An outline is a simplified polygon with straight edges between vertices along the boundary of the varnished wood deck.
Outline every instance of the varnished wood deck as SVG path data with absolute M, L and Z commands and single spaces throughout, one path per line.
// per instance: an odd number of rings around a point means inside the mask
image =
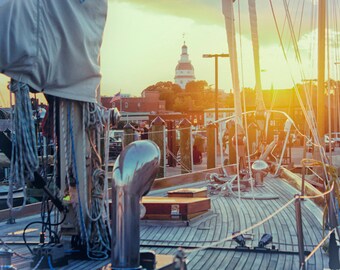
M 181 227 L 169 225 L 150 226 L 142 225 L 141 230 L 141 248 L 151 249 L 161 254 L 174 254 L 178 245 L 189 248 L 198 247 L 225 238 L 235 231 L 240 231 L 257 223 L 272 213 L 291 199 L 297 191 L 286 183 L 278 179 L 266 178 L 265 187 L 256 190 L 262 192 L 272 192 L 280 197 L 275 200 L 239 200 L 238 198 L 211 196 L 212 214 L 196 221 L 185 227 Z M 253 269 L 299 269 L 299 255 L 254 253 L 225 250 L 236 246 L 236 242 L 228 241 L 212 249 L 192 253 L 188 257 L 188 269 Z M 250 247 L 255 247 L 264 232 L 272 234 L 274 245 L 281 251 L 298 251 L 297 242 L 294 204 L 291 205 L 269 221 L 257 228 L 249 232 L 249 238 L 245 243 Z M 305 250 L 311 251 L 316 244 L 322 239 L 321 210 L 309 200 L 302 202 L 303 224 Z M 26 218 L 13 225 L 9 226 L 3 223 L 0 226 L 1 238 L 6 241 L 22 241 L 21 237 L 8 236 L 9 232 L 20 230 L 31 220 Z M 328 267 L 328 258 L 322 250 L 318 250 L 308 262 L 306 269 L 320 270 Z M 71 260 L 68 266 L 54 269 L 97 269 L 109 262 L 83 261 Z M 14 256 L 11 262 L 19 269 L 31 269 L 27 260 Z M 28 249 L 24 246 L 12 245 L 11 247 L 17 252 L 28 256 Z M 28 234 L 28 239 L 38 239 L 29 236 L 37 235 L 37 231 Z M 161 191 L 152 193 L 159 196 Z
M 208 244 L 214 241 L 218 241 L 228 236 L 233 232 L 242 230 L 257 223 L 272 213 L 290 200 L 297 191 L 281 180 L 269 178 L 264 182 L 266 186 L 256 191 L 269 192 L 279 195 L 279 200 L 242 200 L 232 197 L 221 197 L 215 196 L 211 197 L 212 201 L 213 215 L 201 221 L 196 222 L 187 227 L 143 227 L 141 233 L 141 243 L 149 245 L 169 245 L 193 247 Z M 233 251 L 214 249 L 203 251 L 189 255 L 189 269 L 299 269 L 299 255 L 267 254 Z M 296 230 L 294 203 L 270 220 L 259 227 L 249 232 L 253 237 L 245 243 L 250 247 L 256 247 L 261 236 L 264 232 L 272 234 L 274 245 L 281 251 L 298 251 Z M 322 239 L 321 210 L 315 206 L 312 202 L 307 200 L 302 203 L 303 223 L 305 250 L 311 251 L 316 244 Z M 328 257 L 319 249 L 314 256 L 309 260 L 307 269 L 322 269 L 328 266 Z M 235 242 L 228 241 L 218 247 L 228 248 L 237 246 Z M 157 252 L 166 254 L 174 252 L 173 249 L 159 248 Z

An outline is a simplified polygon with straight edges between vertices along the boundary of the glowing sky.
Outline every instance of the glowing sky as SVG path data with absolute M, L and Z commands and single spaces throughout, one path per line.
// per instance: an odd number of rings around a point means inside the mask
M 210 53 L 228 53 L 228 48 L 225 29 L 220 0 L 109 0 L 109 9 L 101 55 L 102 80 L 101 89 L 102 95 L 112 95 L 120 90 L 124 93 L 139 96 L 141 91 L 148 86 L 160 81 L 174 81 L 175 67 L 180 57 L 181 49 L 184 39 L 188 47 L 189 57 L 195 69 L 196 80 L 206 80 L 210 84 L 214 84 L 214 64 L 212 59 L 203 59 L 201 54 Z M 260 54 L 262 74 L 262 84 L 264 89 L 269 89 L 272 85 L 276 88 L 291 88 L 294 82 L 291 77 L 297 82 L 301 82 L 300 67 L 304 70 L 305 78 L 315 77 L 316 71 L 316 55 L 315 24 L 311 23 L 312 14 L 316 14 L 312 0 L 305 0 L 303 13 L 299 0 L 290 8 L 294 27 L 302 21 L 299 42 L 300 51 L 303 62 L 301 66 L 297 65 L 288 32 L 288 24 L 284 17 L 285 13 L 282 4 L 277 4 L 274 0 L 276 14 L 280 29 L 285 39 L 285 44 L 290 47 L 287 51 L 289 65 L 285 62 L 276 32 L 273 18 L 268 1 L 257 1 L 259 36 L 261 49 Z M 236 1 L 234 5 L 236 18 L 236 30 L 239 31 L 238 4 L 240 2 L 241 38 L 237 37 L 241 87 L 254 87 L 254 74 L 252 50 L 250 40 L 247 1 Z M 219 88 L 228 91 L 232 88 L 229 59 L 220 59 L 219 72 Z M 7 97 L 3 90 L 6 78 L 0 75 L 0 106 Z M 239 47 L 242 46 L 242 60 Z M 295 32 L 297 36 L 299 31 L 297 26 Z M 339 36 L 334 32 L 334 38 Z
M 180 56 L 182 44 L 185 38 L 188 49 L 189 56 L 195 69 L 196 80 L 207 80 L 209 84 L 214 84 L 214 63 L 212 59 L 202 59 L 202 53 L 227 53 L 228 49 L 224 24 L 224 18 L 221 11 L 221 2 L 208 0 L 190 1 L 175 0 L 171 1 L 110 1 L 109 13 L 102 51 L 103 58 L 102 63 L 103 78 L 102 83 L 103 95 L 120 89 L 124 92 L 138 95 L 146 87 L 159 81 L 172 81 L 175 73 L 175 67 Z M 262 63 L 263 69 L 267 70 L 265 77 L 270 77 L 264 86 L 269 88 L 272 83 L 281 87 L 293 84 L 281 76 L 275 81 L 268 66 L 273 64 L 266 59 L 272 61 L 274 56 L 280 53 L 277 44 L 272 45 L 273 35 L 266 35 L 261 36 L 266 43 L 266 52 L 267 56 Z M 220 59 L 219 72 L 219 88 L 227 90 L 231 89 L 231 79 L 229 63 L 229 59 Z M 242 38 L 244 65 L 244 72 L 253 74 L 252 54 L 249 45 L 249 38 Z M 254 78 L 247 75 L 245 82 L 246 86 L 254 87 Z M 266 25 L 268 16 L 263 16 L 267 18 L 260 23 Z M 275 58 L 282 61 L 279 56 Z

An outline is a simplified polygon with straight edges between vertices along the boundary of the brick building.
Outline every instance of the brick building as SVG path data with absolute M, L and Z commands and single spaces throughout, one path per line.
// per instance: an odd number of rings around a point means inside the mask
M 112 102 L 112 97 L 102 97 L 101 99 L 103 107 L 110 108 L 115 107 L 121 112 L 138 112 L 161 113 L 165 113 L 165 101 L 160 99 L 160 94 L 156 91 L 150 91 L 144 90 L 141 95 L 141 97 L 129 97 L 121 95 L 119 99 Z

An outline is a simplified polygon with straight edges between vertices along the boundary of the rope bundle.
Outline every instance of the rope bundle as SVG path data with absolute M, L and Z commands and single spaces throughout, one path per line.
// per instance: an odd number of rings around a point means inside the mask
M 107 259 L 110 248 L 110 231 L 108 199 L 108 180 L 107 176 L 108 172 L 108 162 L 109 154 L 108 150 L 109 142 L 109 137 L 110 115 L 111 111 L 107 114 L 105 114 L 107 119 L 105 119 L 103 110 L 94 104 L 84 103 L 82 109 L 83 116 L 82 129 L 82 138 L 84 162 L 84 184 L 85 190 L 84 194 L 85 206 L 85 211 L 89 220 L 87 229 L 89 237 L 87 244 L 87 256 L 92 259 L 98 260 Z M 101 169 L 102 161 L 97 149 L 96 145 L 93 141 L 95 137 L 100 137 L 104 130 L 105 137 L 104 144 L 105 171 Z M 92 187 L 91 194 L 91 207 L 89 210 L 88 201 L 88 190 L 87 192 L 88 171 L 90 171 Z M 86 140 L 88 139 L 90 147 L 90 156 L 88 154 Z M 90 160 L 90 165 L 88 169 L 86 165 L 88 156 Z
M 26 84 L 12 80 L 10 86 L 11 92 L 15 94 L 16 103 L 14 107 L 12 119 L 13 119 L 12 147 L 11 170 L 9 180 L 9 189 L 7 203 L 9 208 L 13 209 L 13 188 L 22 187 L 24 195 L 23 208 L 26 204 L 26 195 L 25 180 L 32 181 L 34 178 L 34 173 L 38 168 L 39 164 L 36 143 L 36 139 L 31 101 L 29 95 L 29 86 Z

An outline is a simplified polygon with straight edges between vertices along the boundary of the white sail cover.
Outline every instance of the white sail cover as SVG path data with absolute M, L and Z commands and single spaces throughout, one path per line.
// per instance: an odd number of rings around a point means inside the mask
M 51 95 L 74 100 L 90 102 L 96 102 L 96 92 L 101 78 L 99 66 L 99 54 L 107 12 L 107 0 L 0 0 L 0 72 L 16 80 L 27 84 L 34 89 Z

